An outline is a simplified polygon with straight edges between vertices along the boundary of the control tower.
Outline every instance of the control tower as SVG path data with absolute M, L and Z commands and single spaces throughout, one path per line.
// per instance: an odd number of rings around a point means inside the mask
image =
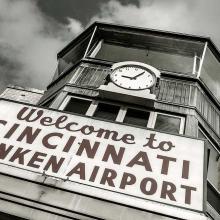
M 65 219 L 118 219 L 122 220 L 161 219 L 167 220 L 174 219 L 220 219 L 220 52 L 209 38 L 169 32 L 95 22 L 57 54 L 58 64 L 52 81 L 37 104 L 27 104 L 17 101 L 11 101 L 3 97 L 1 101 L 5 113 L 0 111 L 2 130 L 0 134 L 1 177 L 0 188 L 2 195 L 0 199 L 0 212 L 26 219 L 44 219 L 48 218 Z

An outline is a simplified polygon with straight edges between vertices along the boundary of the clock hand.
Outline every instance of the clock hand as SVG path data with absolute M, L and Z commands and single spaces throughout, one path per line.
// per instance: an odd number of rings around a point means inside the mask
M 137 75 L 133 77 L 130 77 L 125 75 L 121 75 L 122 77 L 127 78 L 132 80 L 136 80 L 136 78 L 144 74 L 145 71 L 142 72 Z
M 126 75 L 121 75 L 121 77 L 128 78 L 128 79 L 132 79 L 134 77 L 124 76 Z
M 134 79 L 135 79 L 140 76 L 144 74 L 145 71 L 144 71 L 139 74 L 131 78 Z

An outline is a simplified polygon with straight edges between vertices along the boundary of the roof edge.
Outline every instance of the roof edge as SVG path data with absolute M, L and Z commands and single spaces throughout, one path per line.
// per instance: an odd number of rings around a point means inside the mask
M 126 25 L 116 24 L 105 22 L 96 21 L 90 25 L 82 32 L 76 37 L 67 45 L 57 54 L 57 58 L 59 58 L 63 55 L 70 50 L 75 43 L 80 40 L 94 30 L 92 29 L 96 27 L 96 26 L 103 27 L 108 27 L 125 29 L 129 29 L 135 31 L 143 32 L 147 32 L 156 34 L 160 34 L 168 36 L 173 36 L 179 38 L 189 39 L 202 42 L 208 42 L 208 44 L 212 47 L 219 57 L 220 60 L 220 52 L 218 48 L 215 44 L 211 39 L 211 38 L 207 36 L 188 34 L 180 32 L 175 32 L 157 29 L 153 29 L 141 27 L 132 26 Z

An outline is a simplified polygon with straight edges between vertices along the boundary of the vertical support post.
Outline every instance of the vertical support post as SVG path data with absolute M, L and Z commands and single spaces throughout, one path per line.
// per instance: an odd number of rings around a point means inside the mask
M 93 31 L 92 35 L 88 44 L 85 52 L 83 58 L 85 58 L 88 52 L 90 47 L 96 31 L 97 30 L 97 26 L 96 25 Z
M 206 41 L 204 48 L 202 56 L 200 63 L 199 70 L 198 71 L 197 78 L 199 78 L 201 73 L 202 66 L 204 61 L 205 53 L 206 55 L 207 45 L 208 44 Z
M 185 135 L 193 137 L 197 137 L 198 129 L 198 122 L 197 118 L 193 115 L 187 115 L 185 125 Z

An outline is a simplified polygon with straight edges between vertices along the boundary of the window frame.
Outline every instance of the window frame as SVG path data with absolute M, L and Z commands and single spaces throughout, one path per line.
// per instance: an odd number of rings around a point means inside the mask
M 198 131 L 198 132 L 200 131 L 206 138 L 209 142 L 213 148 L 215 150 L 216 150 L 219 155 L 220 158 L 220 150 L 216 147 L 217 143 L 214 143 L 216 142 L 212 140 L 206 133 L 204 128 L 202 128 L 199 124 Z M 210 180 L 208 178 L 208 174 L 209 162 L 208 162 L 207 171 L 207 180 L 211 186 L 215 189 L 218 194 L 220 195 L 220 190 L 217 189 L 216 186 L 215 187 L 211 181 L 210 183 Z M 209 158 L 206 160 L 209 161 L 210 158 Z M 198 133 L 197 135 L 198 138 Z M 210 154 L 209 155 L 210 157 Z
M 64 109 L 70 101 L 71 99 L 72 98 L 84 100 L 92 102 L 91 103 L 88 108 L 85 115 L 88 116 L 92 116 L 91 113 L 92 112 L 94 107 L 93 104 L 94 100 L 87 98 L 74 96 L 72 95 L 68 95 L 64 100 L 58 109 L 59 110 L 65 111 Z M 82 115 L 80 114 L 72 112 L 73 113 L 78 115 Z M 85 114 L 81 114 L 83 115 Z
M 104 39 L 99 39 L 97 42 L 90 50 L 86 55 L 86 59 L 87 58 L 104 61 L 112 63 L 118 63 L 115 61 L 108 60 L 97 58 L 96 57 L 96 56 L 102 47 L 103 43 L 111 44 L 116 45 L 128 47 L 139 49 L 144 49 L 149 50 L 146 48 L 144 48 L 140 46 L 129 46 L 125 44 L 118 43 L 109 41 L 105 41 Z M 202 53 L 201 57 L 197 56 L 196 52 L 192 58 L 193 59 L 192 64 L 191 75 L 195 77 L 197 77 L 199 76 L 201 61 L 202 63 L 202 58 L 203 54 Z M 161 71 L 165 72 L 163 73 L 169 72 L 173 72 L 177 74 L 181 72 L 176 72 L 159 68 L 156 69 L 158 69 Z M 182 74 L 189 75 L 188 73 L 184 73 Z M 197 68 L 197 64 L 198 66 L 198 71 Z M 120 62 L 119 60 L 118 62 Z
M 100 100 L 102 101 L 98 100 L 94 100 L 93 104 L 92 102 L 93 106 L 93 108 L 92 106 L 90 113 L 92 114 L 88 115 L 95 118 L 97 117 L 94 117 L 95 112 L 98 107 L 98 104 L 101 103 L 107 104 L 112 105 L 110 104 L 114 105 L 119 106 L 119 108 L 118 115 L 117 115 L 115 120 L 114 121 L 118 122 L 123 123 L 123 119 L 125 114 L 125 106 L 118 104 L 113 103 L 106 101 Z
M 122 123 L 129 126 L 135 126 L 143 128 L 149 128 L 150 123 L 149 123 L 151 115 L 151 112 L 153 111 L 137 108 L 136 108 L 129 106 L 124 106 L 123 118 L 121 118 L 121 123 Z M 149 113 L 149 117 L 147 122 L 147 126 L 146 127 L 133 124 L 131 124 L 123 122 L 124 120 L 128 109 L 130 109 L 140 111 L 147 112 Z
M 130 126 L 134 126 L 142 128 L 147 128 L 154 129 L 156 122 L 157 116 L 158 114 L 170 116 L 169 117 L 179 118 L 180 120 L 180 126 L 178 135 L 179 134 L 184 134 L 185 126 L 185 118 L 186 117 L 177 115 L 160 112 L 153 111 L 152 109 L 146 109 L 138 108 L 127 105 L 121 105 L 118 103 L 114 103 L 109 101 L 101 100 L 94 100 L 90 98 L 74 96 L 75 95 L 67 95 L 62 104 L 60 105 L 59 110 L 64 110 L 64 109 L 71 99 L 71 98 L 80 99 L 84 100 L 91 101 L 91 103 L 87 110 L 86 114 L 81 114 L 83 115 L 96 118 L 94 115 L 99 103 L 102 103 L 110 105 L 114 105 L 119 107 L 119 110 L 115 120 L 112 122 L 117 122 Z M 128 109 L 135 109 L 133 110 L 148 112 L 149 114 L 148 122 L 146 127 L 133 124 L 128 124 L 123 122 L 126 115 Z M 102 119 L 107 121 L 111 121 L 112 120 Z M 71 112 L 78 115 L 82 115 L 73 112 Z
M 180 119 L 180 123 L 179 132 L 178 134 L 182 134 L 180 135 L 184 134 L 185 124 L 185 118 L 184 116 L 180 116 L 172 114 L 165 113 L 159 112 L 155 112 L 157 111 L 153 112 L 152 113 L 152 118 L 151 123 L 149 128 L 150 128 L 154 129 L 155 127 L 156 122 L 158 114 L 165 115 L 169 117 L 178 118 Z
M 118 106 L 119 108 L 119 110 L 115 120 L 111 120 L 105 119 L 103 118 L 103 120 L 109 121 L 113 121 L 120 122 L 120 120 L 121 116 L 119 114 L 121 110 L 122 106 L 119 104 L 115 104 L 114 102 L 114 104 L 110 102 L 96 100 L 95 102 L 94 100 L 94 106 L 91 110 L 91 115 L 88 116 L 90 116 L 97 119 L 102 119 L 102 118 L 101 118 L 94 116 L 95 113 L 98 108 L 98 106 L 100 103 L 110 105 Z

